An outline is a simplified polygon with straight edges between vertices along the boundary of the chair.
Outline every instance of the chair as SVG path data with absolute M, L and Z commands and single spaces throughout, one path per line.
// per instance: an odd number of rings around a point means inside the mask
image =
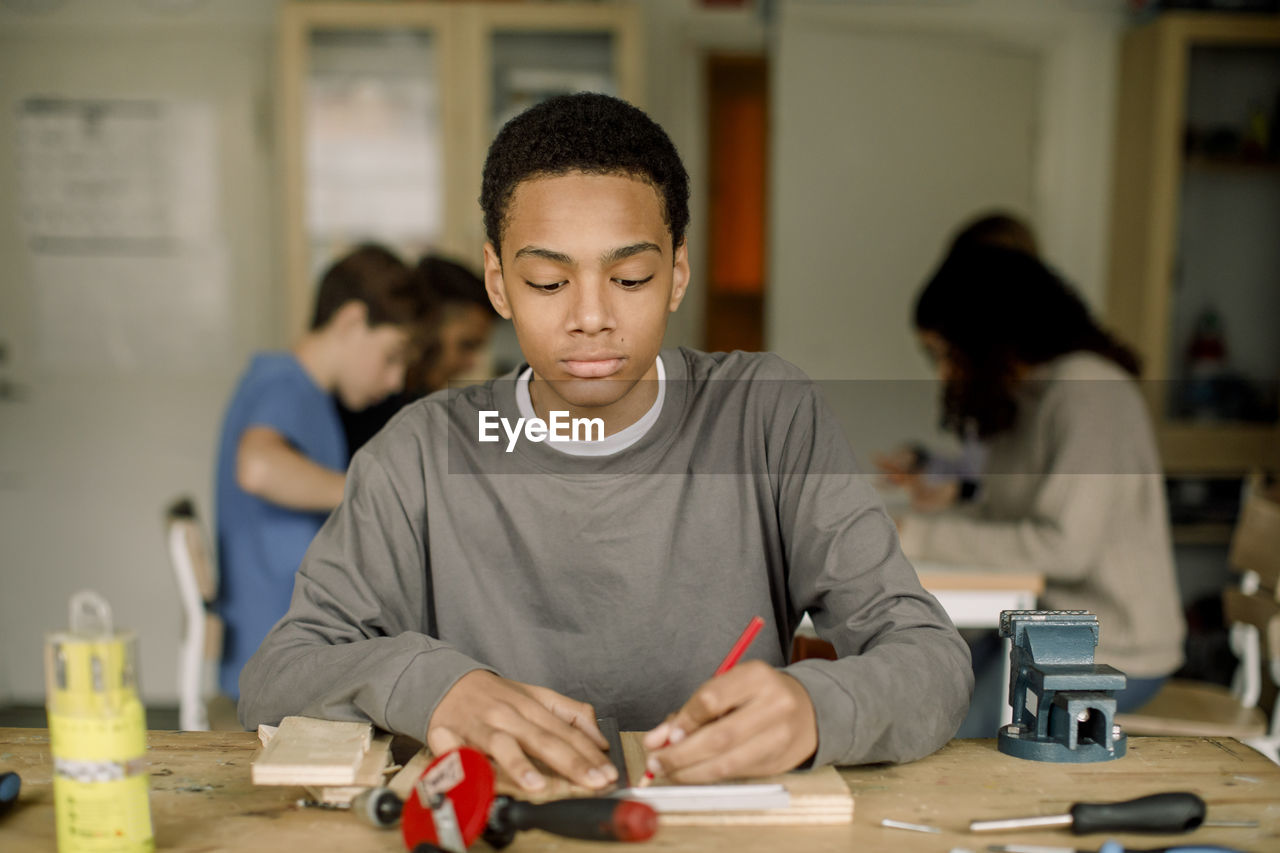
M 178 677 L 179 699 L 179 725 L 182 730 L 205 731 L 211 728 L 205 699 L 216 695 L 217 666 L 221 655 L 223 625 L 219 616 L 211 609 L 217 593 L 217 581 L 207 540 L 191 499 L 183 497 L 175 501 L 164 513 L 167 544 L 176 579 L 185 622 L 179 654 Z
M 1117 721 L 1132 735 L 1156 735 L 1223 736 L 1238 738 L 1280 764 L 1280 702 L 1276 698 L 1280 674 L 1280 490 L 1255 472 L 1248 480 L 1239 520 L 1234 531 L 1229 556 L 1230 567 L 1243 573 L 1240 585 L 1224 591 L 1224 614 L 1231 631 L 1231 646 L 1240 661 L 1231 688 L 1177 678 L 1166 683 L 1153 699 L 1135 712 L 1117 715 Z M 1273 706 L 1269 724 L 1263 708 Z

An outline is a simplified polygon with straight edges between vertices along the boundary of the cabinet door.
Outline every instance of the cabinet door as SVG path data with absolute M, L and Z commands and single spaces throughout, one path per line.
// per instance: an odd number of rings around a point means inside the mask
M 1178 378 L 1167 401 L 1168 418 L 1201 422 L 1274 423 L 1277 419 L 1277 384 L 1280 379 L 1280 136 L 1275 125 L 1280 118 L 1280 44 L 1191 43 L 1187 49 L 1187 78 L 1175 257 L 1171 285 L 1168 352 L 1170 375 Z
M 466 10 L 466 54 L 475 58 L 476 75 L 469 90 L 467 119 L 469 138 L 468 150 L 476 157 L 460 178 L 466 184 L 462 194 L 471 200 L 476 216 L 464 219 L 465 241 L 478 260 L 485 239 L 482 218 L 473 200 L 479 197 L 484 157 L 490 143 L 506 121 L 542 100 L 560 94 L 591 91 L 614 95 L 643 108 L 640 80 L 640 35 L 637 11 L 632 5 L 551 4 L 476 4 Z M 510 324 L 497 325 L 492 346 L 493 369 L 500 373 L 523 360 Z
M 1117 332 L 1143 355 L 1155 414 L 1163 461 L 1169 474 L 1239 474 L 1253 467 L 1280 465 L 1280 238 L 1280 152 L 1275 145 L 1280 116 L 1280 24 L 1274 16 L 1210 13 L 1168 13 L 1125 37 L 1114 178 L 1109 316 Z
M 640 35 L 637 9 L 630 5 L 489 3 L 459 4 L 384 2 L 295 2 L 284 5 L 281 18 L 279 115 L 281 169 L 284 177 L 285 241 L 288 302 L 285 313 L 290 335 L 305 327 L 310 312 L 316 278 L 328 262 L 355 243 L 371 239 L 388 244 L 411 262 L 426 249 L 434 249 L 479 268 L 484 227 L 477 202 L 486 148 L 503 121 L 541 99 L 562 92 L 594 90 L 617 95 L 640 105 Z
M 458 247 L 457 229 L 447 214 L 451 197 L 447 172 L 453 146 L 446 124 L 453 88 L 451 9 L 384 5 L 297 4 L 286 7 L 282 21 L 281 82 L 282 166 L 286 179 L 286 238 L 289 287 L 288 321 L 291 333 L 306 326 L 318 277 L 332 260 L 362 241 L 386 244 L 411 263 L 427 249 Z

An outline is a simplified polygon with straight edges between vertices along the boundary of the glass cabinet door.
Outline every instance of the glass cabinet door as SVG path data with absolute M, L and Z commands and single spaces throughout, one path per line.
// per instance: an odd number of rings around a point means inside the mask
M 478 197 L 483 154 L 503 124 L 524 110 L 554 95 L 582 92 L 597 92 L 617 96 L 641 107 L 639 33 L 635 7 L 619 5 L 543 4 L 536 7 L 514 5 L 480 4 L 474 7 L 472 42 L 484 74 L 476 91 L 478 109 L 471 116 L 473 147 L 480 153 L 471 187 L 472 197 Z M 494 371 L 500 373 L 518 364 L 523 358 L 510 323 L 496 325 L 490 352 Z M 469 241 L 478 248 L 484 243 L 482 224 L 477 217 Z
M 366 240 L 386 244 L 410 262 L 442 240 L 445 207 L 443 142 L 439 79 L 432 73 L 436 63 L 435 37 L 431 32 L 402 29 L 374 30 L 317 29 L 310 32 L 304 110 L 305 168 L 305 224 L 308 243 L 308 272 L 313 281 L 337 255 Z
M 286 289 L 285 327 L 290 337 L 309 325 L 317 279 L 331 262 L 361 242 L 382 243 L 413 264 L 424 251 L 459 244 L 449 213 L 451 205 L 449 163 L 458 147 L 449 128 L 451 106 L 457 102 L 456 11 L 444 4 L 316 2 L 286 2 L 280 19 L 278 92 L 279 152 L 283 194 Z
M 534 32 L 496 30 L 491 37 L 491 135 L 495 135 L 506 121 L 528 108 L 554 95 L 581 92 L 595 92 L 618 95 L 618 82 L 615 66 L 614 34 L 609 31 L 554 31 Z
M 1280 126 L 1280 46 L 1191 44 L 1188 57 L 1183 147 L 1167 358 L 1170 376 L 1176 378 L 1166 402 L 1170 419 L 1206 423 L 1275 423 L 1278 417 L 1277 392 L 1280 382 Z
M 1108 316 L 1114 330 L 1142 354 L 1155 420 L 1165 472 L 1179 476 L 1238 476 L 1252 469 L 1280 465 L 1280 123 L 1280 18 L 1269 15 L 1171 10 L 1126 33 L 1122 52 L 1113 171 L 1112 229 Z
M 606 92 L 639 104 L 641 72 L 638 10 L 633 5 L 586 3 L 478 3 L 338 2 L 310 0 L 283 5 L 280 32 L 280 117 L 288 302 L 285 321 L 292 335 L 308 321 L 316 278 L 330 261 L 360 241 L 385 243 L 412 264 L 424 251 L 437 251 L 479 269 L 484 239 L 478 199 L 483 163 L 490 140 L 505 120 L 552 94 L 588 90 Z

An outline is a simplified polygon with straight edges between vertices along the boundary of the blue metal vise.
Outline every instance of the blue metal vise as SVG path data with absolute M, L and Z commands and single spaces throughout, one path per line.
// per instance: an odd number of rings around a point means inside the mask
M 999 729 L 998 750 L 1009 755 L 1032 760 L 1073 763 L 1105 761 L 1125 756 L 1128 738 L 1114 721 L 1116 706 L 1115 693 L 1127 685 L 1124 673 L 1110 666 L 1095 664 L 1094 652 L 1099 637 L 1098 617 L 1087 611 L 1034 611 L 1010 610 L 1001 613 L 1000 637 L 1011 639 L 1009 701 L 1013 711 L 1013 722 Z

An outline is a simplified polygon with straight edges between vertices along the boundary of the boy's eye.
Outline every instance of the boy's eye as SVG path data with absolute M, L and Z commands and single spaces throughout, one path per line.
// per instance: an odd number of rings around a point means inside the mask
M 554 292 L 566 284 L 565 280 L 545 284 L 525 280 L 527 285 L 535 289 L 545 292 Z
M 615 278 L 614 281 L 624 287 L 629 289 L 638 287 L 652 280 L 653 276 L 652 274 L 642 279 L 629 279 Z

